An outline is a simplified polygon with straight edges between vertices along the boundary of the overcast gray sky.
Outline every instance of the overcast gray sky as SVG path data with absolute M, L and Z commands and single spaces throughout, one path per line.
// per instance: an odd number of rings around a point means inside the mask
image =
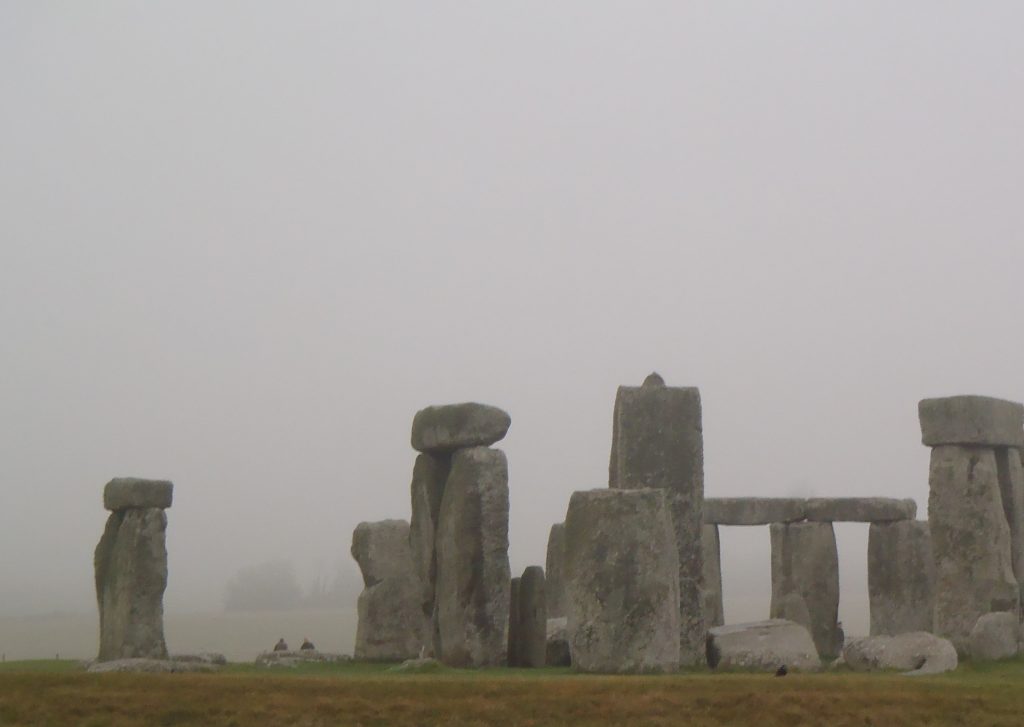
M 883 495 L 915 498 L 926 517 L 928 452 L 920 443 L 915 404 L 922 397 L 970 392 L 1024 400 L 1024 43 L 1024 5 L 1014 2 L 429 2 L 0 2 L 0 446 L 0 612 L 94 609 L 91 557 L 103 526 L 102 487 L 114 475 L 171 478 L 176 487 L 169 528 L 169 611 L 219 609 L 225 580 L 242 565 L 290 559 L 306 578 L 349 561 L 350 532 L 359 521 L 408 516 L 411 416 L 428 404 L 475 400 L 509 410 L 512 570 L 543 561 L 547 529 L 562 518 L 572 490 L 606 486 L 614 390 L 657 369 L 670 384 L 700 386 L 704 407 L 707 495 Z M 727 619 L 764 613 L 768 599 L 768 529 L 723 533 Z M 843 618 L 864 626 L 866 526 L 842 526 Z

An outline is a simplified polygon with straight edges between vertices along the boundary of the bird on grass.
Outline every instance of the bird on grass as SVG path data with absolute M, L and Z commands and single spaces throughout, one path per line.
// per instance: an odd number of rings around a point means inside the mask
M 789 673 L 785 664 L 784 664 L 779 667 L 775 673 L 775 677 L 783 677 Z

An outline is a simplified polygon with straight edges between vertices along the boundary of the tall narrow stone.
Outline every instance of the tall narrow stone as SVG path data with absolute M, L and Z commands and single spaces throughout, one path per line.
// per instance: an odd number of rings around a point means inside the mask
M 513 577 L 510 582 L 509 619 L 507 634 L 507 666 L 512 667 L 521 666 L 521 655 L 520 644 L 521 640 L 520 629 L 520 611 L 521 577 Z
M 547 610 L 549 618 L 558 618 L 566 616 L 565 605 L 564 564 L 565 553 L 564 538 L 564 522 L 552 525 L 549 534 L 546 556 L 545 573 L 546 577 L 545 586 Z
M 439 640 L 435 599 L 435 587 L 437 570 L 436 547 L 435 540 L 442 498 L 451 463 L 450 455 L 420 454 L 415 461 L 411 486 L 411 517 L 409 535 L 411 554 L 420 591 L 420 606 L 423 613 L 424 634 L 421 639 L 424 652 L 428 655 L 436 655 Z
M 1015 448 L 999 447 L 994 450 L 1002 502 L 1010 533 L 1011 559 L 1014 575 L 1021 593 L 1021 603 L 1024 604 L 1024 469 L 1021 462 L 1020 450 Z
M 702 544 L 704 561 L 703 598 L 705 622 L 708 628 L 724 625 L 724 614 L 722 584 L 719 529 L 717 525 L 703 525 L 702 532 Z
M 422 649 L 426 618 L 421 607 L 421 591 L 410 549 L 409 524 L 403 520 L 387 520 L 373 523 L 362 522 L 353 531 L 351 553 L 362 573 L 365 586 L 357 601 L 358 621 L 354 656 L 362 660 L 402 660 L 417 657 Z
M 640 387 L 618 387 L 613 417 L 613 440 L 610 461 L 609 487 L 620 489 L 654 488 L 665 490 L 669 498 L 675 535 L 679 573 L 680 664 L 687 666 L 706 664 L 706 628 L 704 619 L 702 534 L 704 478 L 703 469 L 703 443 L 700 393 L 696 387 L 667 387 L 659 375 L 651 373 Z
M 951 640 L 961 655 L 968 655 L 970 631 L 980 616 L 997 611 L 1017 612 L 1020 596 L 1013 570 L 1010 531 L 1003 504 L 994 449 L 975 446 L 941 445 L 932 449 L 929 477 L 929 523 L 936 570 L 934 633 Z
M 530 566 L 525 569 L 521 578 L 520 587 L 518 616 L 519 622 L 518 662 L 519 666 L 530 668 L 539 668 L 545 666 L 547 641 L 546 637 L 547 619 L 545 577 L 543 569 L 538 566 Z
M 507 462 L 503 451 L 482 447 L 458 450 L 454 455 L 442 498 L 436 538 L 437 572 L 435 595 L 441 660 L 450 666 L 498 666 L 506 663 L 507 633 L 510 604 L 510 571 L 508 557 L 508 524 L 509 502 Z
M 104 504 L 112 512 L 93 556 L 100 625 L 99 661 L 133 658 L 167 659 L 167 651 L 163 629 L 163 598 L 168 576 L 165 538 L 167 519 L 163 508 L 170 507 L 173 485 L 166 481 L 119 478 L 109 482 L 104 491 Z
M 935 571 L 929 526 L 926 521 L 905 521 L 872 523 L 869 528 L 868 553 L 868 582 L 870 606 L 870 636 L 893 635 L 915 632 L 931 632 L 933 625 Z
M 658 489 L 594 490 L 573 493 L 565 522 L 567 631 L 574 666 L 581 671 L 621 673 L 673 671 L 679 664 L 679 622 L 678 561 L 667 493 Z
M 822 658 L 831 659 L 839 655 L 843 647 L 843 636 L 838 624 L 839 584 L 838 555 L 833 525 L 828 522 L 805 522 L 801 523 L 775 523 L 770 526 L 772 575 L 771 617 L 792 620 L 807 627 Z

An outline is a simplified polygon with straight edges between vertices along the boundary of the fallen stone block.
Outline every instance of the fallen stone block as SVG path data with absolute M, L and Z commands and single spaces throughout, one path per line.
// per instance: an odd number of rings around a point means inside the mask
M 880 498 L 811 498 L 806 501 L 806 517 L 807 521 L 830 522 L 880 522 L 912 520 L 916 517 L 916 503 L 911 499 L 897 499 Z
M 954 445 L 996 447 L 1024 447 L 1024 404 L 985 396 L 963 395 L 950 397 L 925 399 L 919 402 L 919 417 L 922 434 L 922 443 L 927 446 Z
M 802 625 L 782 619 L 773 619 L 764 621 L 721 626 L 709 629 L 707 641 L 707 660 L 711 668 L 722 671 L 726 670 L 774 672 L 783 665 L 789 670 L 810 672 L 821 670 L 821 661 L 816 650 L 810 632 Z
M 416 414 L 412 425 L 411 444 L 417 451 L 435 453 L 450 453 L 456 450 L 473 447 L 486 447 L 504 438 L 511 424 L 510 416 L 504 411 L 496 407 L 477 403 L 462 403 L 449 405 L 427 407 Z
M 801 498 L 735 497 L 737 498 L 707 498 L 704 502 L 704 522 L 708 524 L 748 526 L 802 521 L 806 519 L 806 509 L 807 499 Z
M 220 666 L 214 663 L 165 659 L 135 658 L 126 658 L 100 662 L 93 662 L 86 670 L 91 673 L 134 672 L 139 673 L 212 673 L 220 670 Z
M 844 648 L 843 657 L 846 665 L 853 671 L 873 671 L 890 669 L 903 671 L 909 676 L 936 674 L 956 670 L 958 663 L 957 651 L 949 640 L 924 632 L 913 632 L 891 636 L 874 636 L 853 640 Z
M 970 658 L 974 661 L 994 661 L 1016 657 L 1019 651 L 1020 623 L 1015 613 L 998 612 L 982 615 L 972 629 L 969 638 Z

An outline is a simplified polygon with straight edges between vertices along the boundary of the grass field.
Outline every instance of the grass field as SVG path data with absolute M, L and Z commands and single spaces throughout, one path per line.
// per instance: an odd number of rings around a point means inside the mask
M 75 661 L 31 661 L 0 664 L 0 725 L 81 725 L 85 727 L 172 725 L 627 725 L 756 725 L 760 727 L 807 725 L 899 727 L 905 725 L 961 725 L 973 727 L 1024 725 L 1024 660 L 981 666 L 964 665 L 953 674 L 927 678 L 908 678 L 893 674 L 830 673 L 779 678 L 763 675 L 696 673 L 654 677 L 620 677 L 577 675 L 568 670 L 447 671 L 428 675 L 389 674 L 382 665 L 308 665 L 296 670 L 266 672 L 249 665 L 231 665 L 223 673 L 190 675 L 86 674 Z

